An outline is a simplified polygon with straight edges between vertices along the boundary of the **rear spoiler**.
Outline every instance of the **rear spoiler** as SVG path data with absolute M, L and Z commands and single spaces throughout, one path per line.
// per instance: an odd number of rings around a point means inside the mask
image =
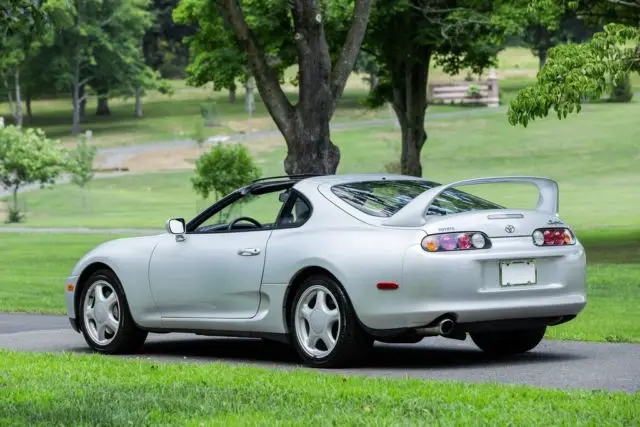
M 536 210 L 554 215 L 558 214 L 559 208 L 559 191 L 557 182 L 548 178 L 523 176 L 510 176 L 505 177 L 492 177 L 478 178 L 460 181 L 432 188 L 422 193 L 415 198 L 382 224 L 389 226 L 420 226 L 426 224 L 426 212 L 436 198 L 444 192 L 449 189 L 460 186 L 483 184 L 504 183 L 519 183 L 532 184 L 538 187 L 539 195 Z

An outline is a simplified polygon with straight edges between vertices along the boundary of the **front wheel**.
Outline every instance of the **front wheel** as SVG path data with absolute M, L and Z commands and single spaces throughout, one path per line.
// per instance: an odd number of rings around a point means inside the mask
M 472 333 L 470 335 L 474 343 L 482 350 L 486 353 L 494 355 L 507 355 L 524 353 L 533 349 L 542 341 L 546 331 L 546 326 L 538 328 L 523 330 L 503 331 Z
M 336 368 L 344 366 L 356 361 L 365 349 L 374 343 L 363 331 L 357 321 L 355 312 L 351 306 L 343 290 L 332 278 L 324 276 L 314 276 L 307 279 L 298 290 L 292 306 L 292 341 L 299 355 L 307 365 L 320 368 Z
M 112 354 L 119 353 L 130 353 L 136 351 L 144 342 L 147 336 L 147 332 L 142 330 L 135 325 L 129 309 L 123 289 L 116 275 L 111 270 L 101 270 L 92 274 L 88 279 L 87 284 L 81 295 L 79 307 L 80 327 L 86 342 L 95 351 Z

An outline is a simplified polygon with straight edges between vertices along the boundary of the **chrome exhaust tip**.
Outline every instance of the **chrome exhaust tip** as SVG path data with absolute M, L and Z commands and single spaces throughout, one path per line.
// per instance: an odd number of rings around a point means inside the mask
M 455 322 L 451 319 L 447 318 L 440 321 L 440 322 L 438 326 L 439 328 L 439 333 L 444 336 L 448 335 L 453 331 L 455 327 Z
M 417 333 L 423 336 L 431 336 L 438 335 L 447 336 L 453 332 L 455 328 L 455 321 L 449 318 L 444 318 L 435 326 L 429 327 L 425 327 L 416 329 Z

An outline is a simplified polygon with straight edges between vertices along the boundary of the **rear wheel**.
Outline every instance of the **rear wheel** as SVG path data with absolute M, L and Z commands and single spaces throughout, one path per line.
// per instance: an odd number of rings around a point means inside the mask
M 546 326 L 538 328 L 525 330 L 503 331 L 475 333 L 470 334 L 473 341 L 480 349 L 489 354 L 496 355 L 506 355 L 524 353 L 533 349 L 540 343 L 544 336 L 546 331 Z
M 80 327 L 86 342 L 95 351 L 112 354 L 119 353 L 132 353 L 141 347 L 147 337 L 147 333 L 136 326 L 131 316 L 123 289 L 116 275 L 111 270 L 99 270 L 91 275 L 87 281 L 87 285 L 82 292 L 79 307 Z
M 374 343 L 362 330 L 358 323 L 355 313 L 342 289 L 332 278 L 325 276 L 312 276 L 306 280 L 298 290 L 291 309 L 292 329 L 292 341 L 299 355 L 307 365 L 320 368 L 336 368 L 345 366 L 356 361 L 365 349 Z

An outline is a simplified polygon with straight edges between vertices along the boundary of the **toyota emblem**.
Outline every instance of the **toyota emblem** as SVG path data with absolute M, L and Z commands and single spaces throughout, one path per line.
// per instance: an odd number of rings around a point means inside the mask
M 505 227 L 505 231 L 508 233 L 514 233 L 515 229 L 516 228 L 512 225 L 508 225 Z

